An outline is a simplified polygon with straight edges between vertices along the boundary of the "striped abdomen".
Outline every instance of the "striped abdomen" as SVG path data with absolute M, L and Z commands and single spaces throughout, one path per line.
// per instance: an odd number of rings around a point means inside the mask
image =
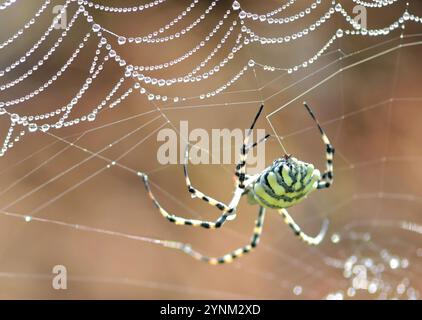
M 319 170 L 315 169 L 313 165 L 300 161 L 295 158 L 282 158 L 275 161 L 271 166 L 266 169 L 248 191 L 249 199 L 259 204 L 264 207 L 278 209 L 292 206 L 306 198 L 308 194 L 316 189 L 321 176 Z

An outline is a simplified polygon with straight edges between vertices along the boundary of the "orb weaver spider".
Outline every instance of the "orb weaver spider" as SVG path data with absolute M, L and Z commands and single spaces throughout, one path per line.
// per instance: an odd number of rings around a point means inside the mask
M 250 243 L 220 257 L 210 257 L 193 250 L 190 245 L 171 241 L 165 241 L 165 246 L 180 250 L 194 258 L 213 265 L 229 263 L 247 253 L 251 252 L 258 244 L 262 233 L 266 208 L 275 209 L 283 218 L 285 222 L 301 240 L 310 245 L 318 245 L 323 240 L 328 228 L 328 219 L 324 220 L 318 236 L 312 237 L 303 232 L 288 213 L 288 208 L 304 200 L 313 190 L 329 188 L 333 182 L 333 163 L 334 149 L 311 109 L 305 102 L 304 106 L 316 124 L 320 132 L 322 140 L 326 147 L 326 170 L 323 174 L 311 164 L 301 161 L 290 155 L 286 155 L 277 159 L 261 173 L 251 176 L 246 174 L 246 163 L 248 151 L 253 148 L 259 143 L 263 142 L 271 135 L 267 135 L 262 139 L 252 144 L 248 142 L 253 129 L 263 109 L 263 104 L 260 108 L 253 121 L 251 126 L 246 135 L 240 151 L 240 160 L 235 168 L 236 186 L 231 200 L 228 205 L 204 194 L 191 185 L 187 167 L 189 156 L 189 149 L 187 145 L 183 167 L 188 192 L 194 197 L 198 198 L 219 209 L 223 213 L 214 221 L 209 221 L 185 218 L 168 213 L 157 201 L 150 188 L 147 175 L 142 174 L 145 187 L 154 205 L 167 220 L 178 225 L 186 225 L 211 229 L 217 229 L 223 226 L 226 221 L 236 218 L 236 210 L 242 196 L 246 195 L 250 204 L 259 204 L 259 210 L 252 236 Z

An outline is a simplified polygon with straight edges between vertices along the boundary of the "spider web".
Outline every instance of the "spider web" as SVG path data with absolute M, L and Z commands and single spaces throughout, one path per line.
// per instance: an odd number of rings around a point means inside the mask
M 0 2 L 1 29 L 0 130 L 4 148 L 0 160 L 1 282 L 4 298 L 184 298 L 419 299 L 421 289 L 422 235 L 420 180 L 419 122 L 421 101 L 421 4 L 402 1 L 318 1 L 306 3 L 297 1 L 267 1 L 258 5 L 252 1 L 230 2 L 155 1 L 147 5 L 134 1 L 105 2 L 75 1 L 33 1 L 29 4 L 19 0 Z M 265 115 L 256 125 L 274 135 L 266 144 L 266 164 L 288 152 L 323 169 L 324 151 L 318 132 L 301 105 L 304 100 L 310 103 L 336 149 L 334 187 L 313 194 L 308 200 L 290 209 L 290 213 L 308 234 L 317 234 L 323 217 L 330 217 L 329 235 L 320 246 L 311 248 L 296 240 L 279 216 L 269 209 L 259 249 L 232 264 L 215 267 L 196 262 L 182 253 L 162 247 L 161 239 L 190 243 L 196 249 L 210 255 L 220 255 L 249 242 L 257 209 L 242 200 L 236 219 L 215 232 L 168 224 L 153 207 L 137 174 L 146 172 L 162 205 L 172 213 L 194 218 L 214 219 L 220 212 L 188 196 L 180 165 L 161 165 L 157 160 L 157 133 L 165 127 L 179 131 L 180 121 L 188 120 L 189 129 L 247 128 L 262 101 Z M 227 201 L 232 193 L 234 165 L 190 165 L 190 175 L 195 186 L 215 198 Z M 369 32 L 362 32 L 343 16 L 340 8 L 351 16 L 355 5 L 367 6 Z M 65 265 L 70 278 L 66 292 L 51 289 L 52 266 Z M 65 5 L 68 30 L 51 28 L 60 20 L 54 6 Z M 329 17 L 301 35 L 296 35 L 329 12 Z M 158 41 L 179 32 L 180 36 Z M 239 19 L 240 11 L 251 13 Z M 234 155 L 239 149 L 234 145 L 230 150 Z M 215 150 L 203 148 L 214 157 Z M 107 40 L 102 45 L 98 32 Z M 279 24 L 270 19 L 282 18 Z

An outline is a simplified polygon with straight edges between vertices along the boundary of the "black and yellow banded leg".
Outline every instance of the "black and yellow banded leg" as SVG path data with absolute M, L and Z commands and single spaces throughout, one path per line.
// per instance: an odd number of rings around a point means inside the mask
M 179 244 L 173 245 L 173 248 L 181 250 L 195 259 L 201 261 L 206 262 L 212 265 L 231 263 L 236 259 L 241 257 L 246 254 L 254 250 L 259 243 L 261 235 L 262 234 L 265 215 L 265 207 L 260 207 L 257 219 L 256 218 L 253 234 L 250 243 L 231 252 L 220 257 L 210 257 L 202 254 L 194 250 L 188 245 L 183 245 Z
M 321 189 L 328 188 L 333 184 L 333 161 L 335 150 L 324 131 L 320 125 L 313 112 L 306 102 L 304 102 L 304 105 L 311 116 L 317 125 L 319 130 L 321 134 L 322 140 L 326 147 L 326 171 L 322 175 L 321 179 L 318 183 L 317 189 Z
M 234 211 L 230 207 L 223 203 L 213 198 L 206 195 L 199 190 L 192 186 L 189 176 L 188 171 L 189 148 L 188 144 L 185 151 L 184 165 L 183 163 L 185 181 L 188 189 L 188 191 L 192 196 L 192 197 L 200 199 L 224 212 L 231 214 Z
M 214 221 L 209 221 L 193 219 L 189 219 L 174 215 L 167 212 L 159 203 L 156 199 L 151 190 L 148 180 L 148 176 L 145 174 L 143 174 L 142 177 L 145 187 L 150 198 L 155 206 L 159 211 L 163 217 L 164 217 L 169 221 L 175 224 L 180 225 L 187 225 L 197 227 L 202 227 L 208 229 L 214 229 L 219 228 L 227 221 L 227 217 L 231 215 L 232 211 L 228 210 L 229 211 L 223 213 L 219 218 Z
M 328 138 L 324 133 L 323 138 L 323 140 L 326 145 L 326 170 L 322 175 L 321 179 L 318 183 L 318 187 L 316 188 L 321 189 L 328 188 L 332 185 L 334 181 L 333 162 L 333 161 L 335 150 L 331 144 L 329 142 Z
M 323 239 L 328 229 L 329 222 L 328 219 L 324 219 L 322 227 L 319 233 L 316 237 L 311 237 L 304 233 L 301 229 L 295 222 L 286 209 L 279 209 L 278 211 L 282 216 L 285 222 L 301 240 L 310 245 L 318 245 Z
M 246 172 L 246 165 L 248 150 L 252 147 L 248 146 L 250 135 L 251 137 L 252 131 L 264 107 L 262 104 L 258 112 L 255 117 L 251 126 L 246 135 L 241 148 L 240 153 L 240 157 L 238 165 L 237 163 L 235 174 L 237 178 L 238 176 L 238 187 L 244 189 L 245 187 L 244 182 L 246 178 L 245 176 Z M 268 138 L 267 136 L 265 139 Z

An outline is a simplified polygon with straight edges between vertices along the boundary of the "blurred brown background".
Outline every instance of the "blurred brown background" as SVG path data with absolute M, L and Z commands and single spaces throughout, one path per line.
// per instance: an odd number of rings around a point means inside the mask
M 339 40 L 311 67 L 289 75 L 284 71 L 266 72 L 256 66 L 256 74 L 251 70 L 225 93 L 208 100 L 195 99 L 176 103 L 154 103 L 135 92 L 116 108 L 101 112 L 96 121 L 49 132 L 69 142 L 44 133 L 28 134 L 0 159 L 0 297 L 4 299 L 23 298 L 111 298 L 142 299 L 157 298 L 180 299 L 218 298 L 319 299 L 338 294 L 345 298 L 416 298 L 422 288 L 421 203 L 420 183 L 422 176 L 420 139 L 422 110 L 420 24 L 408 22 L 406 28 L 382 37 L 346 36 Z M 171 212 L 188 217 L 215 219 L 220 212 L 198 200 L 192 200 L 186 191 L 181 165 L 161 166 L 156 159 L 158 144 L 155 130 L 166 123 L 158 107 L 177 129 L 181 120 L 189 120 L 189 128 L 248 128 L 262 99 L 267 115 L 285 105 L 268 119 L 262 117 L 257 125 L 273 134 L 269 120 L 289 153 L 324 168 L 324 150 L 318 132 L 301 105 L 303 99 L 310 103 L 338 152 L 335 159 L 335 182 L 332 189 L 315 193 L 307 200 L 289 211 L 310 235 L 318 232 L 322 218 L 329 216 L 331 223 L 328 237 L 319 247 L 309 248 L 296 239 L 280 217 L 269 209 L 260 246 L 255 252 L 229 265 L 214 267 L 197 262 L 182 253 L 144 242 L 99 232 L 81 230 L 78 225 L 133 235 L 191 243 L 197 249 L 210 255 L 223 254 L 249 241 L 257 209 L 242 201 L 237 219 L 217 231 L 176 226 L 164 220 L 150 202 L 139 178 L 132 172 L 117 166 L 105 169 L 109 163 L 100 157 L 91 157 L 83 148 L 95 153 L 137 128 L 135 133 L 99 155 L 113 160 L 140 143 L 117 163 L 127 168 L 148 173 L 160 202 Z M 221 72 L 205 81 L 155 89 L 158 94 L 192 96 L 212 90 L 229 80 L 251 58 L 260 63 L 284 68 L 301 63 L 318 51 L 338 28 L 351 28 L 337 15 L 316 31 L 297 41 L 279 45 L 248 45 Z M 147 65 L 165 62 L 181 55 L 203 40 L 231 5 L 231 1 L 220 1 L 212 13 L 189 34 L 166 44 L 118 46 L 115 38 L 107 36 L 113 46 L 131 64 Z M 95 36 L 63 77 L 35 98 L 11 108 L 22 116 L 51 111 L 70 102 L 87 76 L 96 45 Z M 89 10 L 96 21 L 113 32 L 128 36 L 145 35 L 165 25 L 189 5 L 190 1 L 169 1 L 143 13 L 121 14 Z M 64 64 L 90 27 L 81 17 L 49 61 L 21 84 L 0 94 L 0 101 L 10 100 L 38 88 Z M 233 165 L 198 165 L 190 167 L 191 180 L 198 188 L 217 199 L 229 201 L 233 187 Z M 109 60 L 104 70 L 71 114 L 70 118 L 85 114 L 100 102 L 122 74 L 121 69 Z M 51 8 L 63 1 L 54 1 L 48 9 L 20 39 L 0 52 L 2 69 L 26 52 L 48 27 L 53 17 Z M 0 13 L 0 41 L 4 41 L 32 17 L 43 1 L 20 0 L 8 10 Z M 317 19 L 329 8 L 331 1 L 324 1 L 308 17 L 287 25 L 268 25 L 248 20 L 247 24 L 259 34 L 271 36 L 284 35 L 300 30 Z M 227 29 L 226 22 L 214 39 L 196 54 L 174 67 L 150 73 L 156 77 L 169 78 L 184 75 L 206 57 Z M 384 28 L 397 19 L 405 9 L 405 0 L 387 7 L 368 9 L 368 28 Z M 347 259 L 367 266 L 367 279 L 376 279 L 376 291 L 359 290 L 353 295 L 353 276 L 347 275 Z M 18 77 L 46 53 L 62 31 L 57 29 L 25 64 L 1 80 L 5 83 Z M 67 267 L 69 277 L 68 290 L 54 290 L 51 285 L 52 267 L 59 264 Z M 284 1 L 241 1 L 242 6 L 249 11 L 264 13 L 280 6 Z M 203 12 L 211 2 L 201 1 L 172 31 L 187 26 Z M 284 153 L 276 138 L 266 143 L 266 164 Z M 238 31 L 238 27 L 209 65 L 213 66 L 227 55 Z M 312 1 L 298 1 L 282 15 L 292 15 L 309 6 Z M 0 117 L 0 137 L 5 137 L 10 121 L 6 114 Z M 31 215 L 49 220 L 27 222 L 8 213 Z M 422 16 L 421 1 L 410 1 L 409 10 L 416 15 Z M 106 4 L 117 6 L 139 5 L 139 1 L 112 1 Z M 119 96 L 134 83 L 127 80 L 119 91 Z M 352 1 L 341 1 L 350 13 L 354 5 Z M 412 223 L 413 231 L 405 230 L 402 220 Z M 47 222 L 53 220 L 67 223 L 70 227 Z M 69 18 L 77 7 L 73 3 L 69 10 Z

